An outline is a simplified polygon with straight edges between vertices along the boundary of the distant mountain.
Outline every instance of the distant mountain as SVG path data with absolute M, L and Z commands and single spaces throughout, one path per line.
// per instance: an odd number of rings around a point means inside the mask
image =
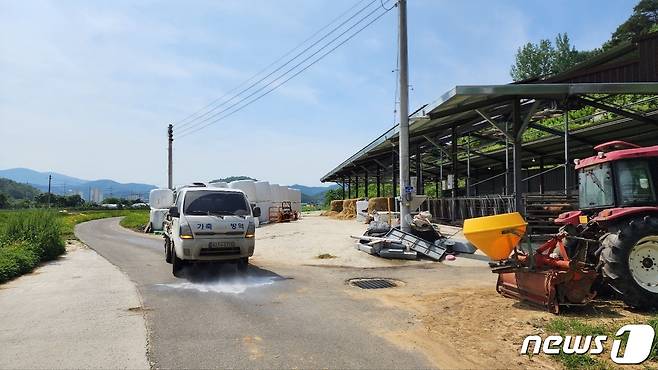
M 291 188 L 299 190 L 304 194 L 311 196 L 315 196 L 319 194 L 323 193 L 331 189 L 339 188 L 340 186 L 336 184 L 327 186 L 315 186 L 317 187 L 306 186 L 298 184 L 295 184 L 288 187 Z
M 85 180 L 53 172 L 40 172 L 25 168 L 13 168 L 15 169 L 0 170 L 0 177 L 9 179 L 19 183 L 28 184 L 42 191 L 48 191 L 48 176 L 52 175 L 51 192 L 55 194 L 59 194 L 63 195 L 80 193 L 85 200 L 88 200 L 90 193 L 92 189 L 98 189 L 102 192 L 104 197 L 113 197 L 136 198 L 147 199 L 149 191 L 157 187 L 153 185 L 137 183 L 120 183 L 109 179 L 89 180 Z
M 39 172 L 31 169 L 23 168 L 14 168 L 12 169 L 0 170 L 0 177 L 9 179 L 21 183 L 26 183 L 32 185 L 42 185 L 47 187 L 49 174 L 52 176 L 52 182 L 70 185 L 79 185 L 89 181 L 53 172 Z

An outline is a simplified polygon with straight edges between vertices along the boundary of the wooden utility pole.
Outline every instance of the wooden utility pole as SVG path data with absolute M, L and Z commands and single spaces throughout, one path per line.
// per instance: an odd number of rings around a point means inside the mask
M 51 185 L 52 175 L 49 175 L 48 184 L 48 188 L 47 203 L 47 207 L 50 208 L 51 196 Z

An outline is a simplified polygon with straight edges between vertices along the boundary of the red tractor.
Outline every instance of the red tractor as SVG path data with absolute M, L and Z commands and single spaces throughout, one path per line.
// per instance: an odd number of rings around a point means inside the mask
M 496 261 L 490 264 L 494 272 L 499 274 L 497 291 L 503 295 L 541 305 L 557 314 L 561 305 L 583 305 L 609 287 L 621 295 L 627 305 L 641 309 L 658 308 L 658 146 L 643 147 L 620 141 L 614 141 L 594 147 L 599 155 L 576 161 L 579 183 L 579 210 L 563 213 L 554 221 L 562 226 L 559 232 L 537 249 L 527 242 L 527 248 L 517 244 L 525 232 L 525 222 L 508 219 L 500 222 L 506 215 L 492 216 L 467 220 L 464 226 L 464 235 Z

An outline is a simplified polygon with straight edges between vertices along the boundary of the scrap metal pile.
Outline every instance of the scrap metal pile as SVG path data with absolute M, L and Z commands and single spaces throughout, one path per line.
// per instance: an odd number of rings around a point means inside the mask
M 444 256 L 459 253 L 474 253 L 476 249 L 468 242 L 454 239 L 444 236 L 430 220 L 432 216 L 429 212 L 421 212 L 415 216 L 411 225 L 411 232 L 405 232 L 396 227 L 392 227 L 385 221 L 372 221 L 363 236 L 350 236 L 358 241 L 355 247 L 364 252 L 386 258 L 414 260 L 423 257 L 436 261 L 442 260 Z

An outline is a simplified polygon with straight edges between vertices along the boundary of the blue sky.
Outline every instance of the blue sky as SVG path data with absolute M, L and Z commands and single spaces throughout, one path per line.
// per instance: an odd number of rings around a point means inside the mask
M 124 182 L 166 183 L 166 123 L 187 116 L 251 76 L 358 1 L 354 0 L 313 1 L 305 0 L 141 1 L 32 1 L 0 0 L 0 135 L 2 142 L 0 168 L 22 167 L 55 171 L 86 179 L 109 178 Z M 320 177 L 393 124 L 397 14 L 393 10 L 342 47 L 265 98 L 220 123 L 174 142 L 174 178 L 176 183 L 244 174 L 282 184 L 319 184 Z M 567 31 L 578 50 L 596 48 L 630 15 L 635 0 L 474 1 L 408 0 L 411 109 L 430 102 L 455 85 L 506 83 L 517 47 Z

